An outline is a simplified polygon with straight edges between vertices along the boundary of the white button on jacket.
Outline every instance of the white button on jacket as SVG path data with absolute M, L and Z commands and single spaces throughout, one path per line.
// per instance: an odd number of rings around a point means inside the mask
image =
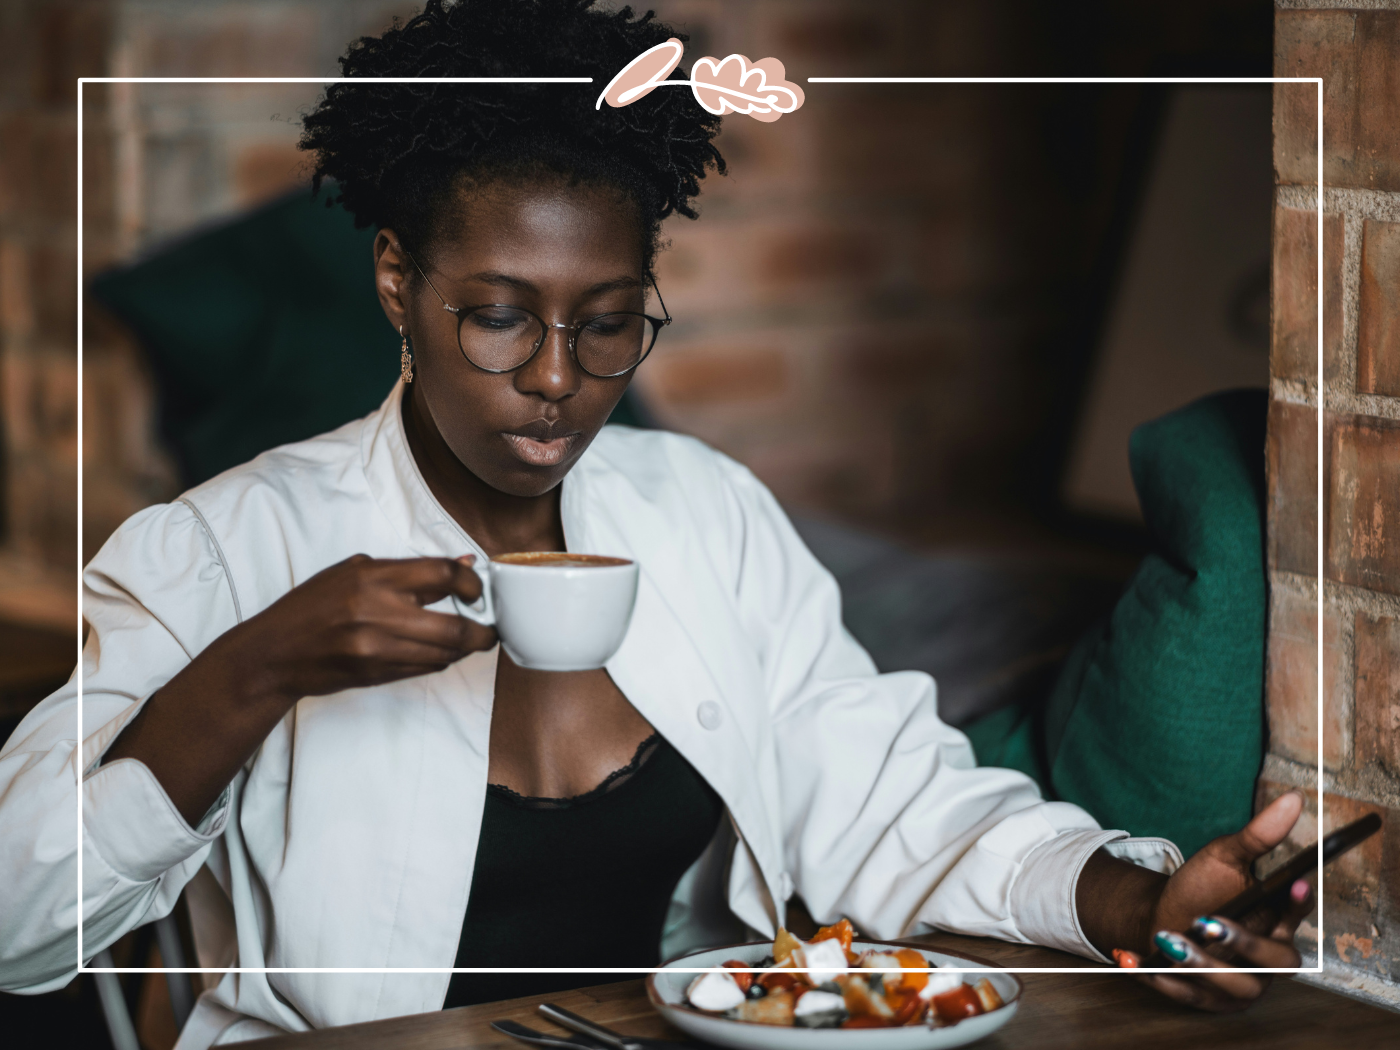
M 328 435 L 275 450 L 125 522 L 86 569 L 83 728 L 78 734 L 76 680 L 46 699 L 23 721 L 0 755 L 0 989 L 37 992 L 65 985 L 77 970 L 78 782 L 82 788 L 83 954 L 89 958 L 128 930 L 166 914 L 186 884 L 203 961 L 252 968 L 450 968 L 467 903 L 485 794 L 496 653 L 477 653 L 436 674 L 298 702 L 196 829 L 188 827 L 145 766 L 131 759 L 101 764 L 103 752 L 146 699 L 214 639 L 328 565 L 360 552 L 383 558 L 483 554 L 430 495 L 405 444 L 397 385 L 381 409 Z M 731 817 L 674 892 L 662 955 L 775 931 L 784 900 L 796 891 L 821 921 L 846 915 L 870 935 L 889 938 L 931 927 L 1049 945 L 1096 957 L 1074 914 L 1074 884 L 1084 860 L 1099 846 L 1162 871 L 1181 862 L 1172 844 L 1103 830 L 1075 805 L 1042 802 L 1032 781 L 1006 769 L 976 768 L 967 739 L 937 719 L 934 681 L 918 672 L 881 674 L 841 625 L 838 587 L 802 544 L 771 494 L 742 466 L 686 436 L 608 426 L 562 483 L 562 520 L 569 550 L 635 558 L 642 568 L 630 633 L 607 669 L 622 692 L 719 792 Z M 179 1050 L 440 1008 L 448 973 L 231 973 L 201 998 Z

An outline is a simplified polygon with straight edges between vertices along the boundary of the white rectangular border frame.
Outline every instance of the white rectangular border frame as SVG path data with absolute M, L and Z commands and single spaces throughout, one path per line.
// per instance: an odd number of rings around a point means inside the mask
M 1302 77 L 887 77 L 808 77 L 807 83 L 892 84 L 1253 84 L 1313 83 L 1317 92 L 1317 393 L 1317 662 L 1318 674 L 1317 825 L 1323 828 L 1324 786 L 1322 777 L 1324 677 L 1323 471 L 1324 397 L 1323 344 L 1323 79 Z M 592 83 L 587 77 L 526 78 L 457 77 L 417 78 L 251 77 L 83 77 L 77 79 L 77 375 L 78 388 L 77 557 L 78 568 L 77 737 L 74 764 L 81 763 L 83 732 L 82 630 L 83 480 L 83 341 L 84 313 L 83 238 L 83 86 L 88 83 L 340 83 L 348 81 L 390 83 L 438 82 L 445 83 Z M 575 967 L 487 968 L 423 967 L 86 967 L 83 956 L 83 810 L 82 791 L 83 769 L 77 767 L 77 973 L 394 973 L 417 974 L 470 973 L 586 973 L 631 975 L 660 972 L 660 968 Z M 1081 967 L 966 967 L 964 972 L 1067 973 L 1105 972 Z M 1316 966 L 1293 968 L 1222 968 L 1221 972 L 1272 973 L 1323 973 L 1323 954 L 1319 949 Z M 1318 948 L 1324 943 L 1323 899 L 1318 893 Z M 1178 973 L 1177 969 L 1164 967 L 1112 972 L 1133 973 Z M 1322 836 L 1319 832 L 1317 851 L 1318 886 L 1322 878 Z M 710 968 L 670 967 L 671 972 L 701 973 Z

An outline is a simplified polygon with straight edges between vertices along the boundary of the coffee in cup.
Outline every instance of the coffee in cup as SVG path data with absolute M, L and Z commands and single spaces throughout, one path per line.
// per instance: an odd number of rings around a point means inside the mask
M 505 554 L 473 566 L 483 582 L 483 598 L 469 607 L 454 597 L 458 613 L 477 622 L 496 627 L 503 648 L 517 666 L 559 672 L 602 668 L 621 646 L 629 624 L 637 592 L 638 566 L 634 561 L 617 557 L 569 552 L 523 552 Z
M 500 555 L 494 561 L 504 564 L 517 565 L 587 567 L 617 566 L 631 564 L 627 559 L 599 555 L 579 554 L 568 552 L 522 552 Z

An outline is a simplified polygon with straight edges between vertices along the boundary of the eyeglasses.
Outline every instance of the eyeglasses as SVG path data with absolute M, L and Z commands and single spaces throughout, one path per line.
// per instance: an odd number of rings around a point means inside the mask
M 661 328 L 672 323 L 653 277 L 652 284 L 666 317 L 658 318 L 642 313 L 626 311 L 604 313 L 572 325 L 546 323 L 537 315 L 524 308 L 503 304 L 486 304 L 469 307 L 451 307 L 410 253 L 404 252 L 443 304 L 443 309 L 457 316 L 459 348 L 466 359 L 478 369 L 493 373 L 506 373 L 524 366 L 539 351 L 550 327 L 567 331 L 571 357 L 585 373 L 601 378 L 617 377 L 637 367 L 653 348 Z

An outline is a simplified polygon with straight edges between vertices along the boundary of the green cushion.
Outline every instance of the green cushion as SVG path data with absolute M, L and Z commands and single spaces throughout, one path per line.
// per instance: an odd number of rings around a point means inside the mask
M 1188 856 L 1216 836 L 1235 830 L 1249 819 L 1263 751 L 1263 688 L 1266 599 L 1263 539 L 1266 392 L 1249 390 L 1212 395 L 1136 429 L 1130 440 L 1130 467 L 1154 548 L 1139 567 L 1108 619 L 1085 634 L 1070 654 L 1046 703 L 1033 709 L 1002 709 L 966 727 L 981 764 L 1019 768 L 1038 779 L 1047 797 L 1080 804 L 1104 826 L 1172 839 Z
M 399 371 L 399 339 L 385 318 L 375 294 L 371 248 L 374 230 L 356 230 L 349 213 L 301 191 L 220 227 L 195 234 L 134 265 L 97 277 L 92 294 L 132 328 L 150 357 L 158 388 L 162 437 L 178 461 L 184 481 L 193 485 L 268 448 L 330 430 L 379 406 Z

